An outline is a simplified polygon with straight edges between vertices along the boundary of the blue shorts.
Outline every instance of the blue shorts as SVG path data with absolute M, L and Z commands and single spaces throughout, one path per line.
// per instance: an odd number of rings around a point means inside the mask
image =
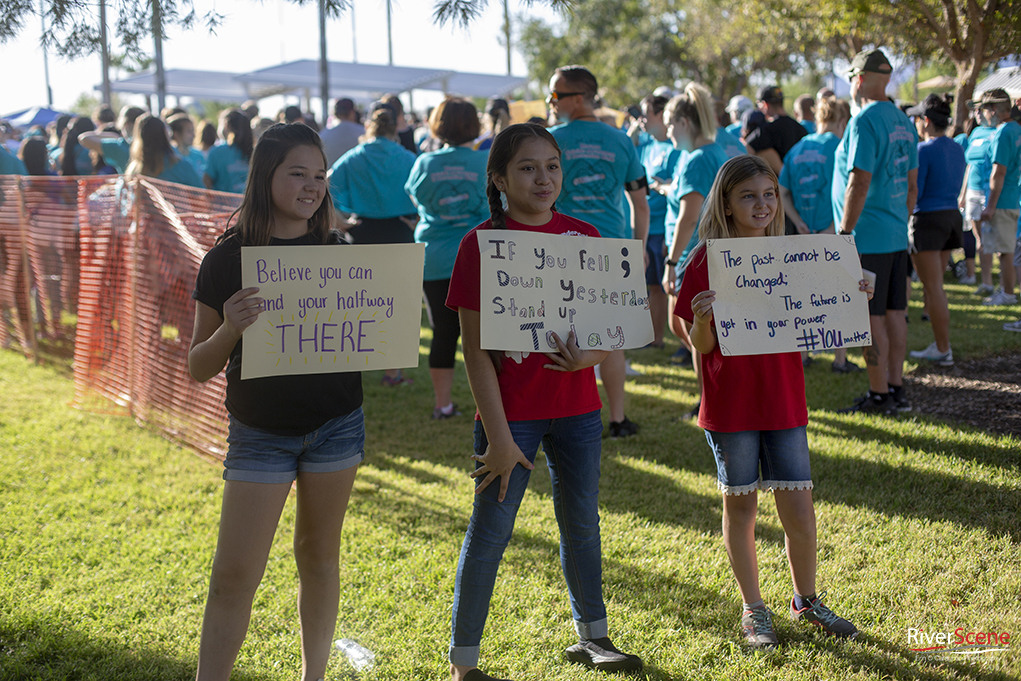
M 743 495 L 762 489 L 784 490 L 813 489 L 811 475 L 806 426 L 783 430 L 763 431 L 746 431 L 727 433 L 705 431 L 706 438 L 715 456 L 718 472 L 718 486 L 724 495 Z
M 229 480 L 273 484 L 294 482 L 298 472 L 327 473 L 356 467 L 364 458 L 365 427 L 363 411 L 360 407 L 353 412 L 333 419 L 308 434 L 296 436 L 278 435 L 245 425 L 231 415 L 229 420 L 228 451 L 224 462 L 225 470 L 222 478 Z
M 665 234 L 650 234 L 647 238 L 646 248 L 649 263 L 645 273 L 647 285 L 651 287 L 658 286 L 662 291 L 662 282 L 664 274 L 665 260 Z

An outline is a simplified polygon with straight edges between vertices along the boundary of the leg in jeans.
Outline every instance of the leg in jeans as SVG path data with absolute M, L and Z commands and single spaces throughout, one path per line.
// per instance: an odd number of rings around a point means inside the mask
M 595 411 L 588 414 L 554 420 L 543 442 L 551 477 L 555 510 L 560 532 L 560 551 L 562 567 L 568 587 L 576 629 L 580 638 L 590 640 L 607 636 L 606 612 L 602 594 L 601 549 L 598 504 L 602 428 L 599 412 Z
M 475 496 L 473 511 L 462 547 L 456 574 L 452 623 L 452 635 L 449 656 L 454 678 L 459 678 L 466 671 L 477 666 L 480 644 L 499 567 L 505 549 L 510 540 L 517 512 L 529 480 L 530 472 L 518 465 L 511 475 L 504 502 L 497 502 L 500 485 L 495 482 Z M 540 442 L 548 427 L 549 420 L 509 422 L 515 442 L 528 459 L 533 462 Z M 481 421 L 475 421 L 475 452 L 480 455 L 486 451 L 488 443 Z M 481 477 L 476 480 L 476 486 L 483 482 Z

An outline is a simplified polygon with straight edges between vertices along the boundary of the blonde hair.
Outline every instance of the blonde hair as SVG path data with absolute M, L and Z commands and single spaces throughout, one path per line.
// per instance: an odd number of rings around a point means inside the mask
M 686 86 L 683 93 L 675 96 L 667 103 L 664 112 L 664 122 L 669 123 L 685 117 L 697 127 L 700 134 L 711 141 L 715 141 L 718 125 L 714 110 L 712 93 L 704 86 L 693 82 Z
M 737 186 L 759 175 L 766 175 L 773 183 L 777 201 L 777 210 L 766 230 L 765 236 L 782 236 L 785 232 L 785 216 L 780 196 L 777 176 L 766 162 L 757 156 L 743 155 L 728 160 L 719 170 L 705 202 L 698 232 L 700 246 L 710 239 L 738 237 L 737 231 L 726 211 L 731 194 Z
M 850 119 L 850 108 L 848 103 L 833 96 L 828 96 L 817 100 L 814 118 L 816 123 L 820 125 L 830 122 L 837 123 Z

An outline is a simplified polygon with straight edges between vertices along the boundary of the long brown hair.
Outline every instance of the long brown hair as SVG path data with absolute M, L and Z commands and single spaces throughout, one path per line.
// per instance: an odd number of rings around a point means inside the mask
M 126 175 L 143 175 L 151 177 L 157 177 L 167 168 L 176 164 L 179 160 L 170 142 L 166 125 L 162 120 L 150 114 L 143 114 L 135 120 L 134 133 L 130 149 L 130 161 L 126 169 Z
M 272 126 L 263 133 L 252 154 L 248 179 L 241 205 L 228 221 L 228 229 L 218 238 L 217 243 L 236 234 L 242 246 L 261 246 L 269 244 L 273 226 L 272 182 L 275 173 L 292 149 L 302 146 L 311 146 L 316 148 L 322 156 L 326 168 L 326 157 L 319 134 L 302 123 L 285 124 L 280 123 Z M 334 213 L 331 194 L 327 190 L 321 205 L 309 220 L 310 233 L 318 243 L 324 244 L 330 242 Z

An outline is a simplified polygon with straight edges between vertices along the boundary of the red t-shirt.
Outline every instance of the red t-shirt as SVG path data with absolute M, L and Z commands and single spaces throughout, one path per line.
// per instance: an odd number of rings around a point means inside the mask
M 807 425 L 808 420 L 802 359 L 799 352 L 757 355 L 723 356 L 718 343 L 711 353 L 701 355 L 703 387 L 698 423 L 700 427 L 713 432 L 736 432 L 752 430 L 781 430 Z M 694 254 L 685 272 L 674 313 L 690 323 L 694 321 L 691 302 L 696 294 L 710 289 L 705 249 L 703 245 Z
M 560 418 L 584 414 L 601 409 L 601 404 L 592 368 L 567 373 L 546 369 L 542 366 L 553 362 L 543 353 L 531 353 L 519 363 L 504 355 L 498 381 L 507 421 L 515 421 Z M 480 258 L 477 231 L 493 229 L 489 220 L 467 233 L 461 242 L 451 277 L 446 305 L 452 309 L 463 308 L 480 311 Z M 517 230 L 559 235 L 579 235 L 599 237 L 599 232 L 588 223 L 554 212 L 551 220 L 543 226 L 528 226 L 506 218 L 506 230 Z

